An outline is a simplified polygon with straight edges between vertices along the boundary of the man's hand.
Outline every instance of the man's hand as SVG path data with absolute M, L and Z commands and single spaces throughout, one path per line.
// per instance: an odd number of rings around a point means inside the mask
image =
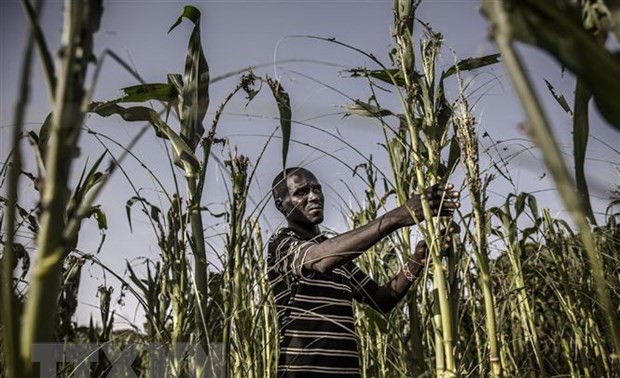
M 416 244 L 415 250 L 412 258 L 406 263 L 401 272 L 394 277 L 385 285 L 377 288 L 374 292 L 370 293 L 374 303 L 374 307 L 383 313 L 387 313 L 393 309 L 396 305 L 405 295 L 407 291 L 414 281 L 422 274 L 422 270 L 429 264 L 430 260 L 427 244 L 422 240 Z M 452 224 L 447 231 L 441 231 L 441 247 L 444 251 L 449 251 L 452 247 L 452 234 L 459 231 L 458 225 Z
M 460 192 L 454 189 L 452 184 L 443 185 L 437 184 L 425 190 L 424 194 L 429 204 L 433 216 L 451 216 L 460 205 Z M 406 205 L 401 206 L 395 210 L 399 219 L 399 223 L 403 226 L 408 226 L 413 225 L 424 220 L 424 214 L 422 204 L 421 195 L 416 195 L 410 199 Z
M 409 270 L 414 277 L 419 277 L 421 271 L 431 260 L 428 255 L 429 253 L 429 249 L 425 241 L 421 240 L 416 245 L 414 253 L 411 260 L 407 265 Z M 443 243 L 441 247 L 444 254 L 450 251 L 452 247 L 452 234 L 457 232 L 458 227 L 454 225 L 449 228 L 447 232 L 445 230 L 440 232 Z

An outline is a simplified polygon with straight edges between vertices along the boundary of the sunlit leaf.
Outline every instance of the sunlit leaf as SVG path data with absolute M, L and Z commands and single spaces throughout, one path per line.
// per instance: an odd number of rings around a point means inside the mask
M 149 101 L 153 100 L 167 102 L 173 102 L 177 100 L 178 94 L 177 90 L 173 84 L 169 83 L 153 83 L 151 84 L 144 84 L 123 88 L 121 89 L 124 94 L 119 100 L 124 103 L 141 102 Z
M 202 124 L 209 105 L 209 68 L 202 48 L 200 30 L 200 18 L 201 14 L 199 10 L 192 6 L 185 6 L 183 13 L 171 27 L 169 32 L 179 25 L 183 18 L 190 20 L 194 25 L 188 46 L 183 82 L 182 93 L 179 103 L 181 114 L 181 131 L 180 135 L 194 152 L 204 133 L 204 128 Z

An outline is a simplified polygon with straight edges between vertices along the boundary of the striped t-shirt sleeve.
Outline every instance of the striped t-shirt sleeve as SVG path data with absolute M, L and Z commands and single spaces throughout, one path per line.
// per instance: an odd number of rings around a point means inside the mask
M 298 276 L 302 276 L 306 271 L 303 267 L 306 261 L 306 256 L 308 249 L 317 243 L 310 241 L 305 241 L 300 239 L 294 235 L 288 235 L 280 235 L 272 240 L 273 253 L 272 258 L 273 260 L 271 265 L 275 272 L 284 275 L 292 274 Z

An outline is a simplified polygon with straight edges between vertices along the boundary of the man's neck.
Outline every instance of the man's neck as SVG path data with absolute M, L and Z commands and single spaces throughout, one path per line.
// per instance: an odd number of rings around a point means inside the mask
M 288 227 L 293 230 L 299 234 L 305 239 L 311 239 L 319 235 L 320 235 L 320 230 L 318 226 L 318 225 L 313 226 L 309 227 L 302 226 L 298 224 L 288 222 Z

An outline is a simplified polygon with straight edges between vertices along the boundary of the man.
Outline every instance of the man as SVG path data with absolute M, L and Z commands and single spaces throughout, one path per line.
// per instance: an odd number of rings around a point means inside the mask
M 420 196 L 415 196 L 408 201 L 407 206 L 400 206 L 363 226 L 329 239 L 321 234 L 318 226 L 323 220 L 324 198 L 319 180 L 309 171 L 298 167 L 285 169 L 274 180 L 272 188 L 276 208 L 286 217 L 288 227 L 278 229 L 270 239 L 268 250 L 268 274 L 273 290 L 280 329 L 280 355 L 278 365 L 278 377 L 360 377 L 359 358 L 353 318 L 352 299 L 364 303 L 383 313 L 389 312 L 405 295 L 426 264 L 427 248 L 424 242 L 418 243 L 412 259 L 403 268 L 401 272 L 385 285 L 381 286 L 365 274 L 353 263 L 354 259 L 383 238 L 400 228 L 412 225 L 424 219 Z M 451 185 L 433 187 L 424 192 L 435 216 L 450 216 L 460 204 L 458 200 L 460 195 Z M 446 244 L 451 241 L 447 235 Z

